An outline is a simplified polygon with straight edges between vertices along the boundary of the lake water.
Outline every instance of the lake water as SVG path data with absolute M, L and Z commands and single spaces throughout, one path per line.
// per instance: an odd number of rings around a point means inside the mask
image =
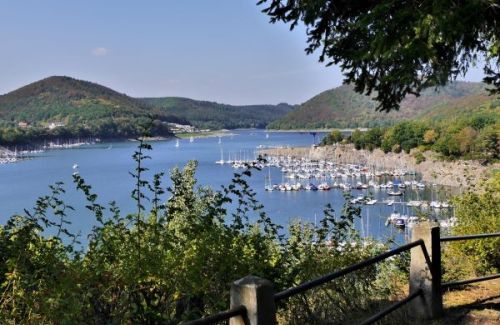
M 105 203 L 115 200 L 123 213 L 134 212 L 135 204 L 130 198 L 130 193 L 133 188 L 133 179 L 129 174 L 136 166 L 131 157 L 137 146 L 135 142 L 119 142 L 117 143 L 103 143 L 71 149 L 49 150 L 31 159 L 11 164 L 0 165 L 0 224 L 5 223 L 8 217 L 16 213 L 23 213 L 23 209 L 33 207 L 37 197 L 50 193 L 48 186 L 58 181 L 64 182 L 67 192 L 63 197 L 67 203 L 73 205 L 77 211 L 70 212 L 73 231 L 81 231 L 84 239 L 94 223 L 91 213 L 84 208 L 81 193 L 76 191 L 72 181 L 73 165 L 77 163 L 79 172 L 99 195 L 98 202 Z M 196 176 L 200 185 L 209 185 L 216 189 L 225 184 L 229 184 L 235 170 L 227 165 L 221 166 L 214 163 L 220 158 L 222 149 L 224 158 L 253 158 L 258 146 L 310 146 L 313 142 L 313 137 L 310 133 L 292 132 L 269 132 L 269 137 L 264 130 L 233 130 L 233 135 L 222 137 L 220 143 L 218 137 L 197 138 L 192 142 L 187 139 L 181 139 L 177 148 L 174 140 L 152 142 L 153 150 L 147 153 L 153 158 L 145 163 L 150 170 L 147 175 L 162 171 L 167 171 L 176 166 L 182 167 L 190 160 L 197 160 L 199 165 Z M 257 198 L 264 205 L 265 210 L 275 223 L 285 226 L 295 218 L 312 222 L 321 218 L 326 204 L 330 203 L 337 212 L 341 211 L 344 201 L 341 190 L 318 191 L 282 192 L 278 191 L 268 192 L 264 191 L 265 177 L 270 171 L 266 170 L 259 172 L 255 172 L 249 182 L 251 186 L 257 193 Z M 407 233 L 384 225 L 388 215 L 395 210 L 410 213 L 409 208 L 402 205 L 389 206 L 379 203 L 372 206 L 362 205 L 362 222 L 357 221 L 357 227 L 363 234 L 381 239 L 392 237 L 398 242 L 404 241 Z M 438 195 L 437 190 L 427 187 L 425 191 L 418 191 L 407 190 L 402 200 L 417 199 L 430 200 Z M 273 182 L 281 182 L 281 172 L 276 168 L 271 168 Z M 375 191 L 372 196 L 380 202 L 388 198 L 384 191 Z M 352 190 L 352 195 L 366 194 L 367 190 Z M 318 140 L 325 134 L 318 134 Z

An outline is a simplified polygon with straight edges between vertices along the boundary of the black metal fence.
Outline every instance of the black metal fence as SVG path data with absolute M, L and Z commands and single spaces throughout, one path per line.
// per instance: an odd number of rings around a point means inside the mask
M 426 245 L 426 241 L 421 238 L 414 241 L 345 268 L 274 294 L 274 302 L 278 302 L 324 284 L 355 271 L 369 266 L 384 260 L 392 256 L 420 247 L 426 266 L 420 265 L 415 272 L 415 276 L 431 276 L 432 282 L 429 288 L 412 287 L 410 282 L 410 295 L 363 321 L 362 324 L 371 324 L 419 297 L 425 298 L 423 304 L 433 305 L 428 319 L 437 316 L 442 308 L 442 290 L 455 286 L 499 278 L 500 274 L 496 274 L 473 279 L 445 283 L 441 283 L 441 242 L 448 242 L 462 240 L 484 239 L 500 236 L 500 233 L 482 234 L 448 237 L 440 237 L 438 227 L 434 227 L 428 232 L 427 245 L 431 245 L 432 260 Z M 228 310 L 197 320 L 184 323 L 189 325 L 213 324 L 217 322 L 228 320 L 233 317 L 240 317 L 241 322 L 236 324 L 255 325 L 268 324 L 261 319 L 275 319 L 275 315 L 268 315 L 264 317 L 259 317 L 260 311 L 258 297 L 254 305 L 248 306 L 257 317 L 249 317 L 247 306 L 239 305 Z M 429 274 L 421 274 L 426 269 Z M 416 283 L 424 282 L 415 280 Z M 409 276 L 412 277 L 412 269 Z
M 469 284 L 472 283 L 490 280 L 500 278 L 500 273 L 471 279 L 450 282 L 442 283 L 442 290 L 447 289 L 451 287 Z M 483 234 L 467 235 L 461 236 L 441 237 L 440 240 L 442 242 L 447 242 L 460 241 L 478 239 L 483 239 L 496 237 L 500 237 L 500 232 L 496 232 L 498 233 Z
M 185 323 L 185 325 L 205 325 L 212 324 L 230 319 L 230 318 L 238 316 L 245 317 L 247 311 L 245 306 L 237 306 L 237 307 L 209 316 L 206 317 L 201 319 L 195 320 Z

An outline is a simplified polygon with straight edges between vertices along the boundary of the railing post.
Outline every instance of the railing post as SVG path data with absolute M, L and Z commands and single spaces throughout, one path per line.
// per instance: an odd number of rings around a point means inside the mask
M 423 293 L 421 297 L 414 299 L 411 304 L 412 312 L 412 316 L 421 319 L 432 319 L 440 317 L 443 311 L 441 287 L 441 262 L 440 233 L 439 224 L 435 222 L 424 222 L 416 224 L 412 230 L 412 242 L 421 239 L 424 241 L 427 252 L 432 263 L 431 267 L 428 266 L 426 257 L 421 247 L 415 247 L 411 249 L 410 278 L 410 294 L 421 289 Z
M 275 306 L 273 285 L 270 281 L 254 276 L 247 276 L 234 282 L 231 288 L 230 295 L 230 308 L 233 308 L 242 305 L 246 307 L 247 312 L 245 316 L 232 317 L 230 320 L 230 325 L 272 325 L 276 324 L 276 310 Z

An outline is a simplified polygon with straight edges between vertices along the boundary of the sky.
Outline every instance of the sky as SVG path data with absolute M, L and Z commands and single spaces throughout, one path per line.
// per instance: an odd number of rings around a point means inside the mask
M 327 67 L 317 61 L 318 55 L 305 55 L 306 36 L 304 27 L 290 32 L 285 24 L 270 24 L 268 18 L 256 4 L 257 0 L 70 0 L 2 0 L 0 6 L 0 95 L 32 82 L 54 75 L 63 75 L 98 83 L 134 97 L 178 96 L 237 105 L 254 104 L 301 103 L 323 91 L 339 86 L 342 82 L 342 75 L 337 67 Z M 474 68 L 463 80 L 480 81 L 483 73 Z

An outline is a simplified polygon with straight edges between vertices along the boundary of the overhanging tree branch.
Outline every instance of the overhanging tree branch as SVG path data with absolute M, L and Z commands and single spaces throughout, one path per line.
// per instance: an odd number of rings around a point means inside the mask
M 484 58 L 484 82 L 492 86 L 490 93 L 500 93 L 500 29 L 498 25 L 500 14 L 500 7 L 497 0 L 474 1 L 470 0 L 455 1 L 449 0 L 439 1 L 423 0 L 417 1 L 367 0 L 363 1 L 335 0 L 259 0 L 257 4 L 266 6 L 262 11 L 269 16 L 271 23 L 282 22 L 289 24 L 292 31 L 300 22 L 304 24 L 307 30 L 307 46 L 305 50 L 308 55 L 320 49 L 319 61 L 328 65 L 339 64 L 344 76 L 344 82 L 354 85 L 356 92 L 372 95 L 379 103 L 377 110 L 388 111 L 399 109 L 399 104 L 407 94 L 419 95 L 423 88 L 443 85 L 466 73 L 471 65 L 475 64 L 479 58 Z

